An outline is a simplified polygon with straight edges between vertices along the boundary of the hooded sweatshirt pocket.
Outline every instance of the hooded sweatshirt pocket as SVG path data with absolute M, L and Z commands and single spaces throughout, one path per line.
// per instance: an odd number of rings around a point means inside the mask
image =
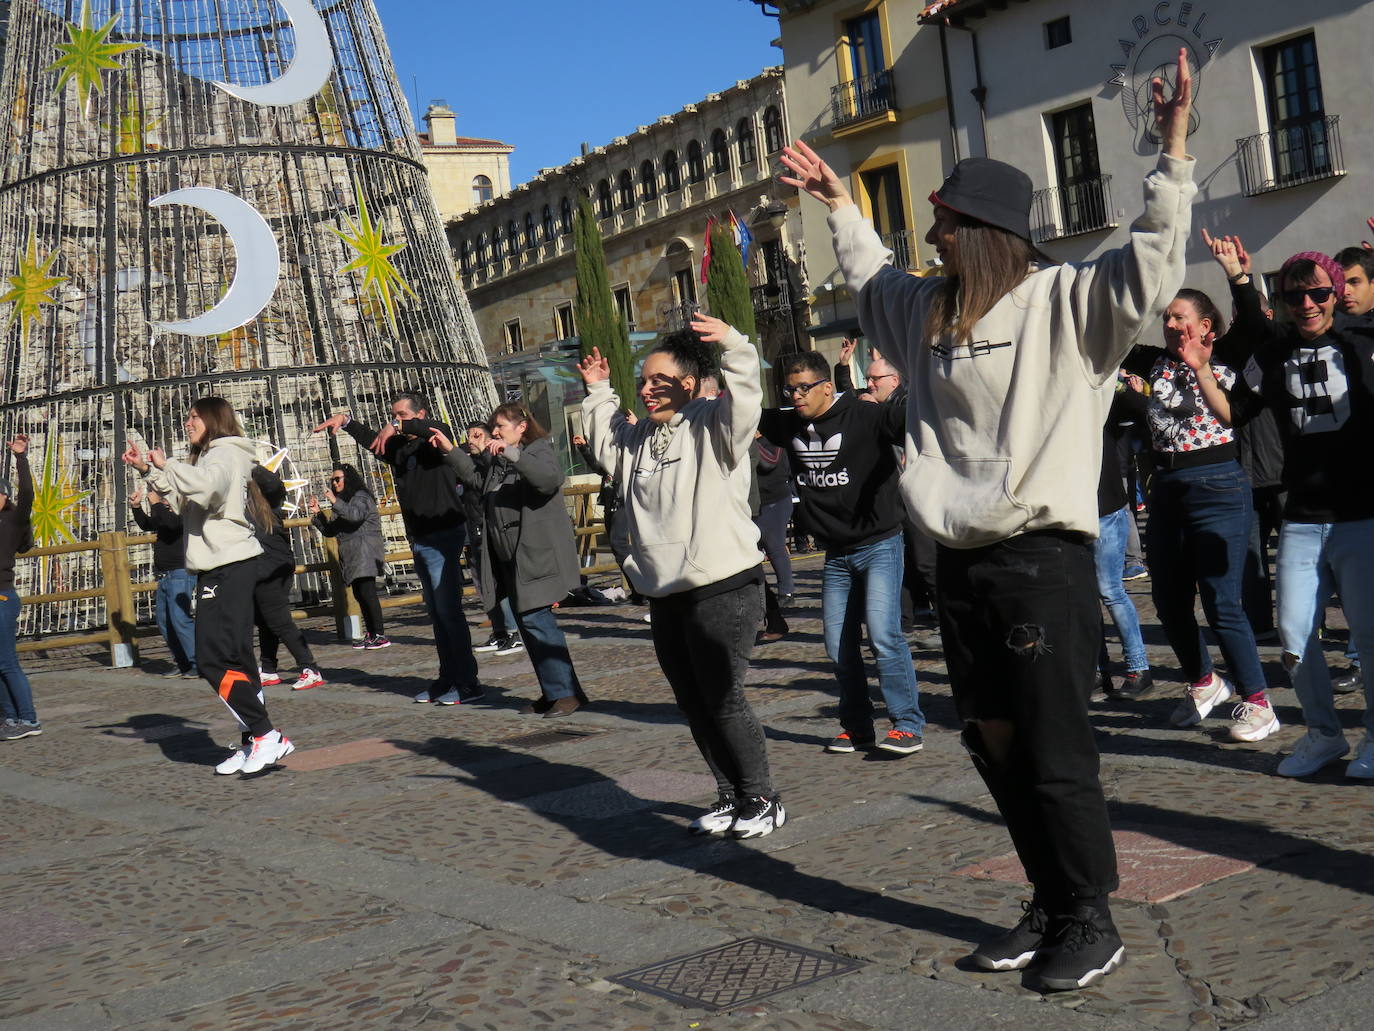
M 915 520 L 924 531 L 948 546 L 965 548 L 981 546 L 1008 538 L 1024 528 L 1031 516 L 1031 509 L 1015 497 L 1010 488 L 1010 461 L 1006 459 L 949 458 L 923 453 L 904 470 L 901 480 L 905 498 Z

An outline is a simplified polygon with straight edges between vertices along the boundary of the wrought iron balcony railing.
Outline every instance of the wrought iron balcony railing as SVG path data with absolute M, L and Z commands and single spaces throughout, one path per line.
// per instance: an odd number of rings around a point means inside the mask
M 833 122 L 836 128 L 856 123 L 881 114 L 896 110 L 895 91 L 892 71 L 886 70 L 872 75 L 859 78 L 835 86 L 831 89 Z
M 1078 182 L 1036 191 L 1032 199 L 1031 219 L 1033 240 L 1038 243 L 1115 227 L 1110 175 L 1102 175 Z
M 1243 195 L 1251 196 L 1345 174 L 1338 115 L 1314 117 L 1310 120 L 1237 140 L 1237 153 Z
M 702 308 L 698 302 L 686 302 L 682 303 L 661 305 L 658 311 L 659 332 L 675 332 L 686 328 L 690 324 L 691 316 Z
M 919 262 L 915 236 L 911 230 L 901 230 L 880 235 L 883 244 L 893 251 L 893 264 L 895 268 L 905 270 L 912 270 L 918 267 Z

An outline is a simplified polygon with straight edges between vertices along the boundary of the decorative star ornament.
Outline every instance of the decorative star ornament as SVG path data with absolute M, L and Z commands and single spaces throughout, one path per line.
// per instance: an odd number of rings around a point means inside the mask
M 11 286 L 9 291 L 0 297 L 0 303 L 13 303 L 9 321 L 21 320 L 21 341 L 27 346 L 31 325 L 40 319 L 42 306 L 58 303 L 49 293 L 67 281 L 67 277 L 54 276 L 50 274 L 59 253 L 55 251 L 42 258 L 38 254 L 35 230 L 31 230 L 27 253 L 19 260 L 17 274 L 6 277 Z
M 66 24 L 67 42 L 58 44 L 56 48 L 63 56 L 46 68 L 44 72 L 61 72 L 54 91 L 59 93 L 70 83 L 74 83 L 82 111 L 86 109 L 91 92 L 104 92 L 103 78 L 103 72 L 122 68 L 114 57 L 139 48 L 139 44 L 110 43 L 107 39 L 119 20 L 119 15 L 114 15 L 99 29 L 92 27 L 89 0 L 83 0 L 80 24 Z
M 358 256 L 341 269 L 340 273 L 359 272 L 363 274 L 362 292 L 375 298 L 381 302 L 392 330 L 396 331 L 395 306 L 395 293 L 399 290 L 418 300 L 417 295 L 394 266 L 391 257 L 405 248 L 405 244 L 387 244 L 380 229 L 374 225 L 360 186 L 356 192 L 359 217 L 356 223 L 346 214 L 342 215 L 349 228 L 349 233 L 330 227 Z
M 76 543 L 77 537 L 69 522 L 68 513 L 93 493 L 79 490 L 73 485 L 71 476 L 61 459 L 61 447 L 51 438 L 45 452 L 41 480 L 35 489 L 31 520 L 35 541 L 40 546 L 51 546 L 63 543 Z
M 284 488 L 288 495 L 282 506 L 282 510 L 293 517 L 300 512 L 303 492 L 309 485 L 309 480 L 296 478 L 294 464 L 290 459 L 290 448 L 279 448 L 267 441 L 261 441 L 262 446 L 267 449 L 274 449 L 269 457 L 260 462 L 263 468 L 280 476 Z

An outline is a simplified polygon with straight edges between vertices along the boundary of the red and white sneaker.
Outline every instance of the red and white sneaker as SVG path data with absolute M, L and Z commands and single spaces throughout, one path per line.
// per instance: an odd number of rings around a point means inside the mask
M 274 672 L 270 672 L 259 669 L 259 677 L 261 686 L 273 686 L 282 684 L 282 680 L 278 673 Z
M 292 686 L 292 691 L 301 691 L 311 689 L 325 684 L 325 680 L 319 672 L 309 667 L 302 669 L 298 678 Z
M 253 738 L 246 758 L 240 770 L 241 774 L 255 774 L 268 766 L 277 764 L 294 750 L 294 744 L 278 730 L 274 730 L 265 735 Z

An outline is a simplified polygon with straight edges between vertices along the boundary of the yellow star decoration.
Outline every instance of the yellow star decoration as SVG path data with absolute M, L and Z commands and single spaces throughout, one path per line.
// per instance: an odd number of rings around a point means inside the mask
M 31 230 L 27 253 L 19 262 L 16 275 L 6 277 L 11 286 L 10 291 L 0 297 L 0 303 L 13 303 L 9 321 L 21 319 L 21 342 L 27 346 L 31 324 L 40 320 L 40 309 L 43 305 L 58 303 L 48 292 L 68 281 L 66 277 L 50 275 L 51 269 L 58 256 L 56 250 L 40 260 L 37 249 L 36 232 Z
M 40 546 L 51 546 L 66 542 L 75 543 L 77 537 L 67 521 L 67 513 L 90 495 L 92 491 L 80 491 L 72 484 L 70 474 L 63 466 L 60 445 L 50 440 L 50 446 L 46 447 L 41 480 L 35 489 L 32 513 L 32 525 L 35 541 Z
M 103 92 L 102 72 L 122 67 L 113 58 L 123 53 L 140 48 L 138 44 L 110 43 L 106 41 L 120 18 L 116 15 L 98 29 L 92 26 L 88 0 L 83 0 L 80 25 L 68 23 L 66 27 L 68 38 L 66 43 L 58 44 L 56 48 L 63 56 L 46 68 L 45 72 L 60 71 L 60 76 L 54 91 L 59 93 L 71 82 L 75 82 L 78 97 L 82 110 L 86 107 L 91 91 Z
M 360 187 L 356 193 L 359 215 L 357 224 L 347 215 L 342 215 L 349 227 L 349 233 L 329 228 L 359 255 L 339 272 L 363 272 L 363 293 L 372 295 L 382 303 L 392 330 L 396 330 L 394 293 L 398 288 L 418 301 L 417 295 L 397 270 L 391 260 L 391 256 L 406 248 L 406 244 L 385 244 L 381 230 L 374 225 Z

